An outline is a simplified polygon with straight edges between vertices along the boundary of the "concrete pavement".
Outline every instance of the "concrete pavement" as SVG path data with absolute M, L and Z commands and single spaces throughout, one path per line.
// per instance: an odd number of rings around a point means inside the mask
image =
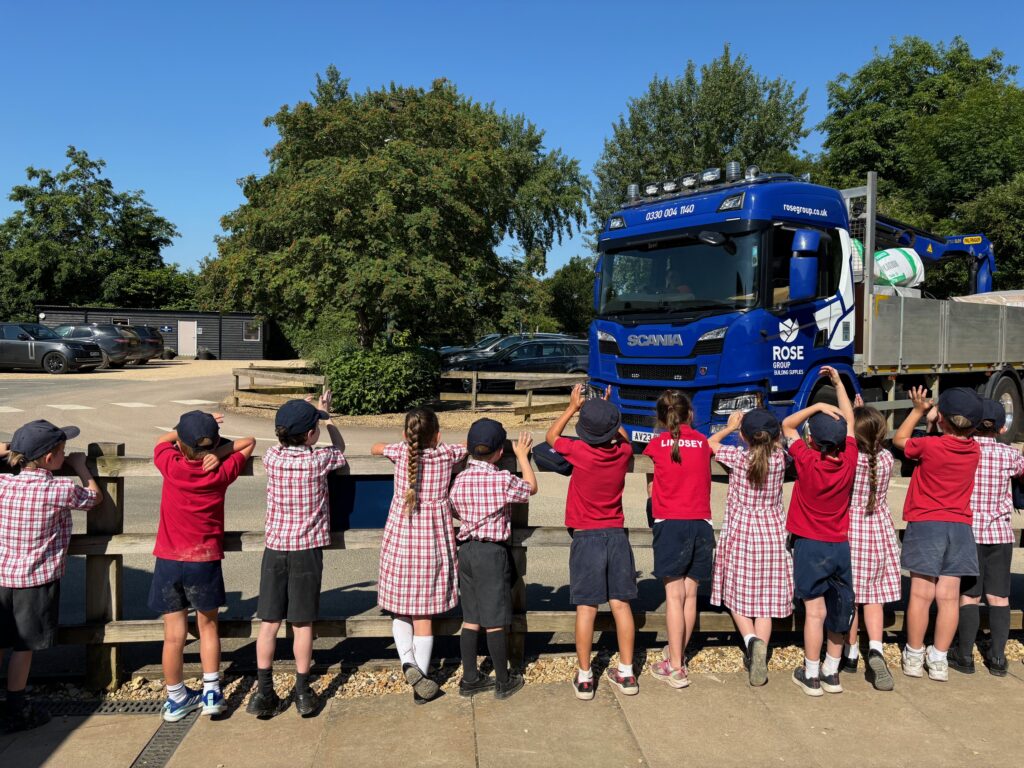
M 644 670 L 639 696 L 622 696 L 602 679 L 593 702 L 577 702 L 568 683 L 531 684 L 504 703 L 484 694 L 471 700 L 449 695 L 424 706 L 414 705 L 409 694 L 329 701 L 318 717 L 302 720 L 291 707 L 272 721 L 260 722 L 238 709 L 222 722 L 200 717 L 174 752 L 169 768 L 236 768 L 389 765 L 448 766 L 452 768 L 609 766 L 666 768 L 780 765 L 863 768 L 870 767 L 1020 766 L 1019 717 L 1024 705 L 1024 666 L 1015 662 L 1007 679 L 982 673 L 969 677 L 952 673 L 949 683 L 907 679 L 898 674 L 894 693 L 877 693 L 858 675 L 843 675 L 844 693 L 812 699 L 802 694 L 783 673 L 776 673 L 764 688 L 749 688 L 744 675 L 694 675 L 691 687 L 679 692 L 653 680 Z M 59 719 L 36 732 L 0 738 L 0 763 L 12 766 L 129 766 L 160 723 L 155 715 L 112 715 Z

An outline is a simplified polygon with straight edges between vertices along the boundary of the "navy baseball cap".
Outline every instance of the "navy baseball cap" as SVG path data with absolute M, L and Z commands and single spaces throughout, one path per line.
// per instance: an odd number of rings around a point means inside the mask
M 10 445 L 10 450 L 21 454 L 29 461 L 36 460 L 52 450 L 60 443 L 73 439 L 80 434 L 79 428 L 72 426 L 58 427 L 45 420 L 35 420 L 24 425 L 14 432 Z
M 489 418 L 480 418 L 472 424 L 468 433 L 467 442 L 470 453 L 475 456 L 487 456 L 502 448 L 507 438 L 506 429 L 498 422 Z
M 612 403 L 603 399 L 594 399 L 585 401 L 580 410 L 576 430 L 577 435 L 586 443 L 590 445 L 601 445 L 611 440 L 618 432 L 621 425 L 621 416 L 617 407 Z
M 771 412 L 766 409 L 760 408 L 755 408 L 744 414 L 740 428 L 742 434 L 749 440 L 758 432 L 763 431 L 768 432 L 773 439 L 779 436 L 780 430 L 780 424 L 776 416 Z
M 811 436 L 817 446 L 823 449 L 829 449 L 844 445 L 847 435 L 847 422 L 843 419 L 836 419 L 828 413 L 814 413 L 808 421 Z
M 956 387 L 941 392 L 938 402 L 939 413 L 948 418 L 954 416 L 963 416 L 975 427 L 983 420 L 983 399 L 972 389 L 964 387 Z
M 211 414 L 197 410 L 182 414 L 175 429 L 179 440 L 194 450 L 207 450 L 216 447 L 219 443 L 219 425 Z
M 288 401 L 278 409 L 275 419 L 275 427 L 284 428 L 288 435 L 303 435 L 316 428 L 318 421 L 331 418 L 329 414 L 318 409 L 308 401 L 299 399 L 294 399 Z
M 986 429 L 991 430 L 999 430 L 1005 425 L 1006 415 L 1006 411 L 1001 403 L 992 399 L 986 398 L 982 402 L 982 417 L 981 422 Z

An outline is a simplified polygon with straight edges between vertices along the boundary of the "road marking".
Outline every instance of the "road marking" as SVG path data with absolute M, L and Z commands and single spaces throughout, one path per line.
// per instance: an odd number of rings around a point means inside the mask
M 128 408 L 151 408 L 156 406 L 151 404 L 138 402 L 115 402 L 109 404 L 113 405 Z
M 64 411 L 77 410 L 91 410 L 95 409 L 92 407 L 74 404 L 46 404 L 47 407 L 53 408 Z
M 179 404 L 188 405 L 200 405 L 217 404 L 213 401 L 210 401 L 198 399 L 190 399 L 186 400 L 175 400 L 170 402 Z
M 21 409 L 5 406 L 0 406 L 0 413 L 14 413 L 25 412 Z

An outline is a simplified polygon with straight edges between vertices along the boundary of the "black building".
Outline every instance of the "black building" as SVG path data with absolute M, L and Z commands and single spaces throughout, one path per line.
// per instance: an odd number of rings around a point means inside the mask
M 195 357 L 203 349 L 208 350 L 216 359 L 267 360 L 269 323 L 257 320 L 253 313 L 224 313 L 121 308 L 73 307 L 45 305 L 35 305 L 41 323 L 51 328 L 64 324 L 117 324 L 129 327 L 145 325 L 157 328 L 164 337 L 166 349 L 173 349 L 181 357 Z

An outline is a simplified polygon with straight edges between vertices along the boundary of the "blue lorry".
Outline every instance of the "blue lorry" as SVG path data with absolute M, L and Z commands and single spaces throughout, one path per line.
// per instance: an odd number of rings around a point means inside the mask
M 877 178 L 872 172 L 863 188 L 834 190 L 788 174 L 769 174 L 731 161 L 724 170 L 713 168 L 669 181 L 629 186 L 627 202 L 607 220 L 599 236 L 594 297 L 596 316 L 590 328 L 589 376 L 596 389 L 609 386 L 637 451 L 654 436 L 653 402 L 666 387 L 686 391 L 695 405 L 694 427 L 708 435 L 723 427 L 730 412 L 764 405 L 781 417 L 814 401 L 835 401 L 835 390 L 816 373 L 823 363 L 838 368 L 846 386 L 896 419 L 910 405 L 905 390 L 919 383 L 931 388 L 969 386 L 1002 402 L 1007 414 L 1007 440 L 1015 439 L 1022 426 L 1020 370 L 1024 369 L 1024 308 L 986 303 L 996 263 L 992 245 L 984 235 L 937 236 L 876 213 Z M 914 250 L 925 264 L 960 257 L 968 261 L 972 295 L 952 300 L 929 299 L 920 289 L 880 285 L 861 253 L 896 247 Z

